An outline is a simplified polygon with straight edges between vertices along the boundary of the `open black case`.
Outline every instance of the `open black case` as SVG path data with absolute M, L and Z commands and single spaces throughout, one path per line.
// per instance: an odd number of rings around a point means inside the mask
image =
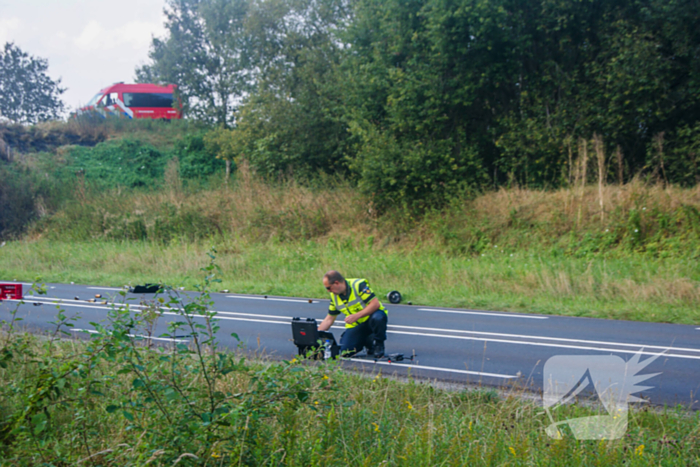
M 306 355 L 309 351 L 313 352 L 314 358 L 319 359 L 324 359 L 325 346 L 330 347 L 331 358 L 335 358 L 339 355 L 340 348 L 335 339 L 334 335 L 328 331 L 319 331 L 317 321 L 312 318 L 303 318 L 295 317 L 292 321 L 292 329 L 294 344 L 297 346 L 299 355 Z

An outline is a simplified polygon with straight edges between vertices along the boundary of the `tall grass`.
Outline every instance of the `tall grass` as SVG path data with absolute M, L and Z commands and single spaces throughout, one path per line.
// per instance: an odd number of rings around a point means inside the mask
M 691 259 L 628 257 L 599 260 L 553 255 L 546 252 L 502 252 L 498 249 L 473 257 L 449 255 L 434 248 L 407 249 L 396 246 L 382 248 L 364 243 L 330 239 L 326 242 L 306 241 L 261 243 L 229 237 L 217 237 L 194 242 L 177 240 L 164 244 L 142 241 L 108 241 L 74 242 L 45 240 L 12 242 L 0 249 L 0 278 L 31 280 L 38 274 L 50 282 L 70 282 L 118 286 L 157 281 L 192 288 L 198 271 L 198 260 L 212 244 L 217 248 L 219 263 L 223 271 L 220 288 L 240 293 L 248 293 L 327 298 L 319 281 L 326 270 L 338 269 L 350 276 L 367 277 L 381 297 L 391 290 L 399 290 L 407 301 L 416 305 L 449 306 L 645 321 L 700 324 L 700 277 L 696 261 Z
M 119 225 L 137 220 L 145 225 L 148 238 L 155 241 L 170 240 L 179 236 L 199 239 L 198 229 L 255 241 L 338 240 L 371 244 L 434 247 L 456 254 L 479 254 L 499 245 L 501 249 L 547 249 L 574 256 L 641 254 L 656 256 L 678 255 L 696 257 L 700 254 L 700 186 L 691 189 L 645 184 L 638 180 L 625 185 L 576 186 L 572 189 L 546 191 L 514 188 L 485 193 L 474 198 L 454 200 L 447 209 L 430 213 L 418 220 L 401 211 L 378 215 L 369 199 L 362 196 L 349 184 L 328 179 L 313 188 L 290 181 L 267 183 L 254 176 L 244 163 L 239 169 L 234 182 L 209 189 L 183 189 L 175 167 L 169 172 L 166 186 L 161 190 L 138 191 L 119 189 L 78 193 L 80 203 L 71 204 L 35 230 L 35 234 L 57 237 L 67 235 L 74 239 L 118 238 L 131 238 Z M 158 223 L 168 225 L 168 229 L 158 229 Z
M 349 184 L 332 180 L 311 188 L 289 180 L 266 183 L 241 165 L 233 182 L 199 190 L 180 183 L 176 164 L 168 165 L 166 186 L 156 190 L 92 190 L 79 183 L 74 186 L 79 203 L 71 203 L 54 215 L 45 217 L 24 241 L 8 243 L 0 252 L 0 276 L 30 280 L 38 274 L 48 281 L 69 281 L 118 285 L 159 279 L 169 283 L 188 287 L 197 268 L 192 260 L 214 245 L 219 250 L 225 288 L 240 292 L 310 296 L 325 296 L 318 284 L 321 273 L 336 268 L 351 276 L 367 277 L 381 292 L 396 289 L 415 304 L 453 306 L 678 323 L 700 323 L 700 187 L 691 189 L 645 184 L 638 180 L 622 186 L 584 186 L 548 192 L 514 187 L 455 201 L 447 208 L 416 220 L 400 212 L 376 213 L 370 201 L 357 193 Z

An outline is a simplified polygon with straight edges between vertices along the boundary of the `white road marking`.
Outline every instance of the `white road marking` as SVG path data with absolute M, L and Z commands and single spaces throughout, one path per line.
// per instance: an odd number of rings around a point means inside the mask
M 286 324 L 288 325 L 292 318 L 284 316 L 263 315 L 255 314 L 228 312 L 217 312 L 215 319 L 235 320 L 242 321 L 261 322 L 282 324 Z M 87 308 L 105 310 L 109 310 L 109 305 L 90 305 L 68 301 L 59 304 L 72 307 Z M 275 321 L 244 318 L 235 318 L 224 316 L 220 316 L 220 314 L 233 315 L 237 315 L 249 317 L 257 317 L 279 319 L 283 321 Z M 161 311 L 161 314 L 166 315 L 182 316 L 182 313 L 169 311 Z M 144 306 L 132 304 L 128 306 L 132 309 L 137 308 L 142 308 Z M 202 315 L 190 315 L 195 318 L 204 318 Z M 126 305 L 117 304 L 118 308 L 124 309 Z M 173 308 L 163 307 L 163 310 L 173 310 Z
M 531 319 L 548 319 L 548 317 L 542 316 L 521 315 L 517 314 L 509 314 L 486 312 L 466 311 L 448 310 L 425 308 L 418 308 L 419 311 L 425 311 L 445 313 L 459 314 L 480 315 L 490 316 L 497 317 L 514 318 Z
M 320 300 L 310 300 L 312 301 L 307 300 L 293 299 L 273 298 L 269 298 L 253 296 L 228 295 L 225 297 L 230 298 L 247 299 L 256 300 L 279 301 L 285 302 L 308 303 L 320 303 Z
M 381 361 L 377 361 L 355 358 L 349 358 L 348 360 L 365 363 L 372 364 L 394 366 L 438 371 L 463 374 L 467 374 L 481 376 L 485 376 L 506 379 L 510 379 L 517 378 L 517 376 L 472 371 L 428 366 L 409 364 L 392 363 Z
M 250 322 L 255 322 L 275 324 L 281 324 L 289 326 L 291 321 L 275 321 L 259 319 L 243 318 L 239 318 L 223 316 L 219 316 L 217 315 L 214 319 L 221 320 L 243 321 Z M 162 312 L 163 315 L 183 316 L 179 313 L 171 312 Z M 193 318 L 198 318 L 203 319 L 204 317 L 200 315 L 192 315 Z
M 683 351 L 700 353 L 700 349 L 690 348 L 681 348 L 654 346 L 642 344 L 620 343 L 601 341 L 592 341 L 572 339 L 509 334 L 434 328 L 424 328 L 409 326 L 389 325 L 388 333 L 426 337 L 433 337 L 512 344 L 574 349 L 634 354 L 640 351 L 580 345 L 573 345 L 543 342 L 531 342 L 518 340 L 488 337 L 486 336 L 495 336 L 519 339 L 538 339 L 546 341 L 554 341 L 589 344 L 599 344 L 609 346 L 657 349 L 667 351 Z M 268 315 L 260 315 L 230 312 L 217 312 L 216 319 L 253 322 L 289 325 L 292 317 Z M 67 306 L 107 310 L 108 306 L 87 305 L 69 300 L 60 304 Z M 676 354 L 663 354 L 670 357 L 700 360 L 700 356 Z M 474 334 L 486 337 L 472 336 L 464 336 L 445 334 L 436 334 L 432 332 L 442 332 L 456 334 Z M 180 313 L 163 311 L 162 314 L 180 316 Z M 643 355 L 657 355 L 658 352 L 642 352 Z M 130 308 L 140 308 L 141 305 L 132 304 Z M 344 329 L 343 325 L 337 325 L 332 328 Z M 433 331 L 429 332 L 412 332 L 407 329 L 413 329 L 417 331 Z M 45 300 L 56 300 L 46 297 L 36 297 Z M 222 316 L 218 314 L 233 315 L 242 317 Z M 397 328 L 406 329 L 408 331 L 394 330 Z M 248 316 L 267 319 L 253 319 Z M 198 315 L 192 316 L 196 318 L 204 318 Z M 122 308 L 126 305 L 117 304 Z M 7 301 L 19 301 L 10 299 Z
M 217 311 L 216 319 L 235 319 L 224 316 L 218 316 L 222 314 L 240 316 L 265 318 L 272 319 L 280 319 L 279 323 L 284 324 L 289 324 L 293 317 L 282 316 L 266 315 L 244 313 Z M 80 301 L 67 300 L 69 301 L 60 301 L 49 303 L 52 304 L 82 308 L 88 308 L 104 310 L 108 310 L 111 305 L 76 303 Z M 258 320 L 239 318 L 237 320 L 259 322 L 277 323 L 279 321 Z M 128 304 L 130 309 L 135 309 L 144 308 L 144 306 L 135 304 Z M 175 315 L 180 315 L 183 313 L 164 311 L 160 314 Z M 126 308 L 126 304 L 115 304 L 118 308 L 122 309 Z M 173 310 L 173 308 L 167 307 L 162 307 L 163 310 Z M 44 300 L 49 300 L 45 297 L 35 297 Z M 194 317 L 204 318 L 200 315 L 191 315 Z M 25 299 L 25 303 L 33 303 Z
M 146 339 L 175 342 L 179 342 L 186 343 L 190 341 L 188 340 L 170 338 L 148 337 L 148 336 L 128 334 L 129 337 L 140 337 Z M 90 330 L 74 328 L 69 331 L 76 332 L 86 332 L 92 334 L 99 334 L 99 331 L 95 330 Z
M 532 339 L 538 339 L 554 341 L 591 344 L 596 344 L 631 347 L 639 348 L 640 344 L 621 343 L 606 341 L 599 341 L 579 339 L 562 338 L 541 336 L 512 334 L 472 331 L 447 329 L 441 328 L 426 328 L 410 326 L 396 325 L 389 325 L 389 327 L 430 331 L 484 335 L 515 338 Z M 699 348 L 689 348 L 673 347 L 674 350 L 679 351 L 700 352 Z M 643 345 L 643 347 L 652 349 L 669 350 L 668 346 Z
M 560 344 L 552 344 L 540 342 L 528 342 L 500 339 L 485 338 L 462 336 L 456 336 L 436 334 L 407 332 L 387 330 L 388 333 L 411 335 L 426 337 L 435 337 L 455 339 L 505 343 L 512 344 L 537 346 L 589 350 L 610 352 L 647 355 L 659 355 L 659 352 L 644 352 L 640 350 L 646 346 L 642 344 L 637 345 L 641 349 L 637 351 L 606 348 L 568 345 Z M 696 356 L 676 354 L 670 354 L 662 353 L 666 357 L 671 357 L 700 360 L 700 356 Z M 677 350 L 668 346 L 667 350 Z M 613 345 L 614 343 L 609 343 Z
M 98 290 L 104 290 L 119 291 L 126 290 L 123 288 L 119 288 L 101 287 L 87 287 L 87 289 Z

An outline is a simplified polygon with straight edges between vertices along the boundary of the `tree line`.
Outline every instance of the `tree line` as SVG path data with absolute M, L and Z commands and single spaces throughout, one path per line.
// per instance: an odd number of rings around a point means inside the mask
M 137 81 L 176 83 L 188 116 L 216 127 L 207 136 L 207 145 L 222 159 L 239 162 L 244 158 L 256 172 L 267 177 L 292 176 L 299 180 L 317 179 L 320 174 L 333 174 L 357 184 L 379 208 L 401 205 L 418 210 L 442 205 L 452 197 L 500 186 L 555 188 L 594 178 L 605 183 L 624 183 L 636 176 L 689 187 L 700 182 L 700 7 L 692 0 L 272 0 L 166 0 L 166 36 L 152 39 L 149 63 L 136 70 Z M 3 61 L 17 60 L 17 52 L 6 47 Z

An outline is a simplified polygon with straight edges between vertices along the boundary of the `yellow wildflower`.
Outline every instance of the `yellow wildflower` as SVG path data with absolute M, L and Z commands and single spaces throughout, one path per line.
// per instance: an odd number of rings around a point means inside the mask
M 514 457 L 516 456 L 516 452 L 514 448 L 513 447 L 509 447 L 509 450 Z
M 374 430 L 375 432 L 379 432 L 380 431 L 379 426 L 377 423 L 373 422 L 372 421 L 372 426 L 373 424 L 375 428 Z
M 640 445 L 635 449 L 635 453 L 640 456 L 642 456 L 645 447 L 644 445 Z

